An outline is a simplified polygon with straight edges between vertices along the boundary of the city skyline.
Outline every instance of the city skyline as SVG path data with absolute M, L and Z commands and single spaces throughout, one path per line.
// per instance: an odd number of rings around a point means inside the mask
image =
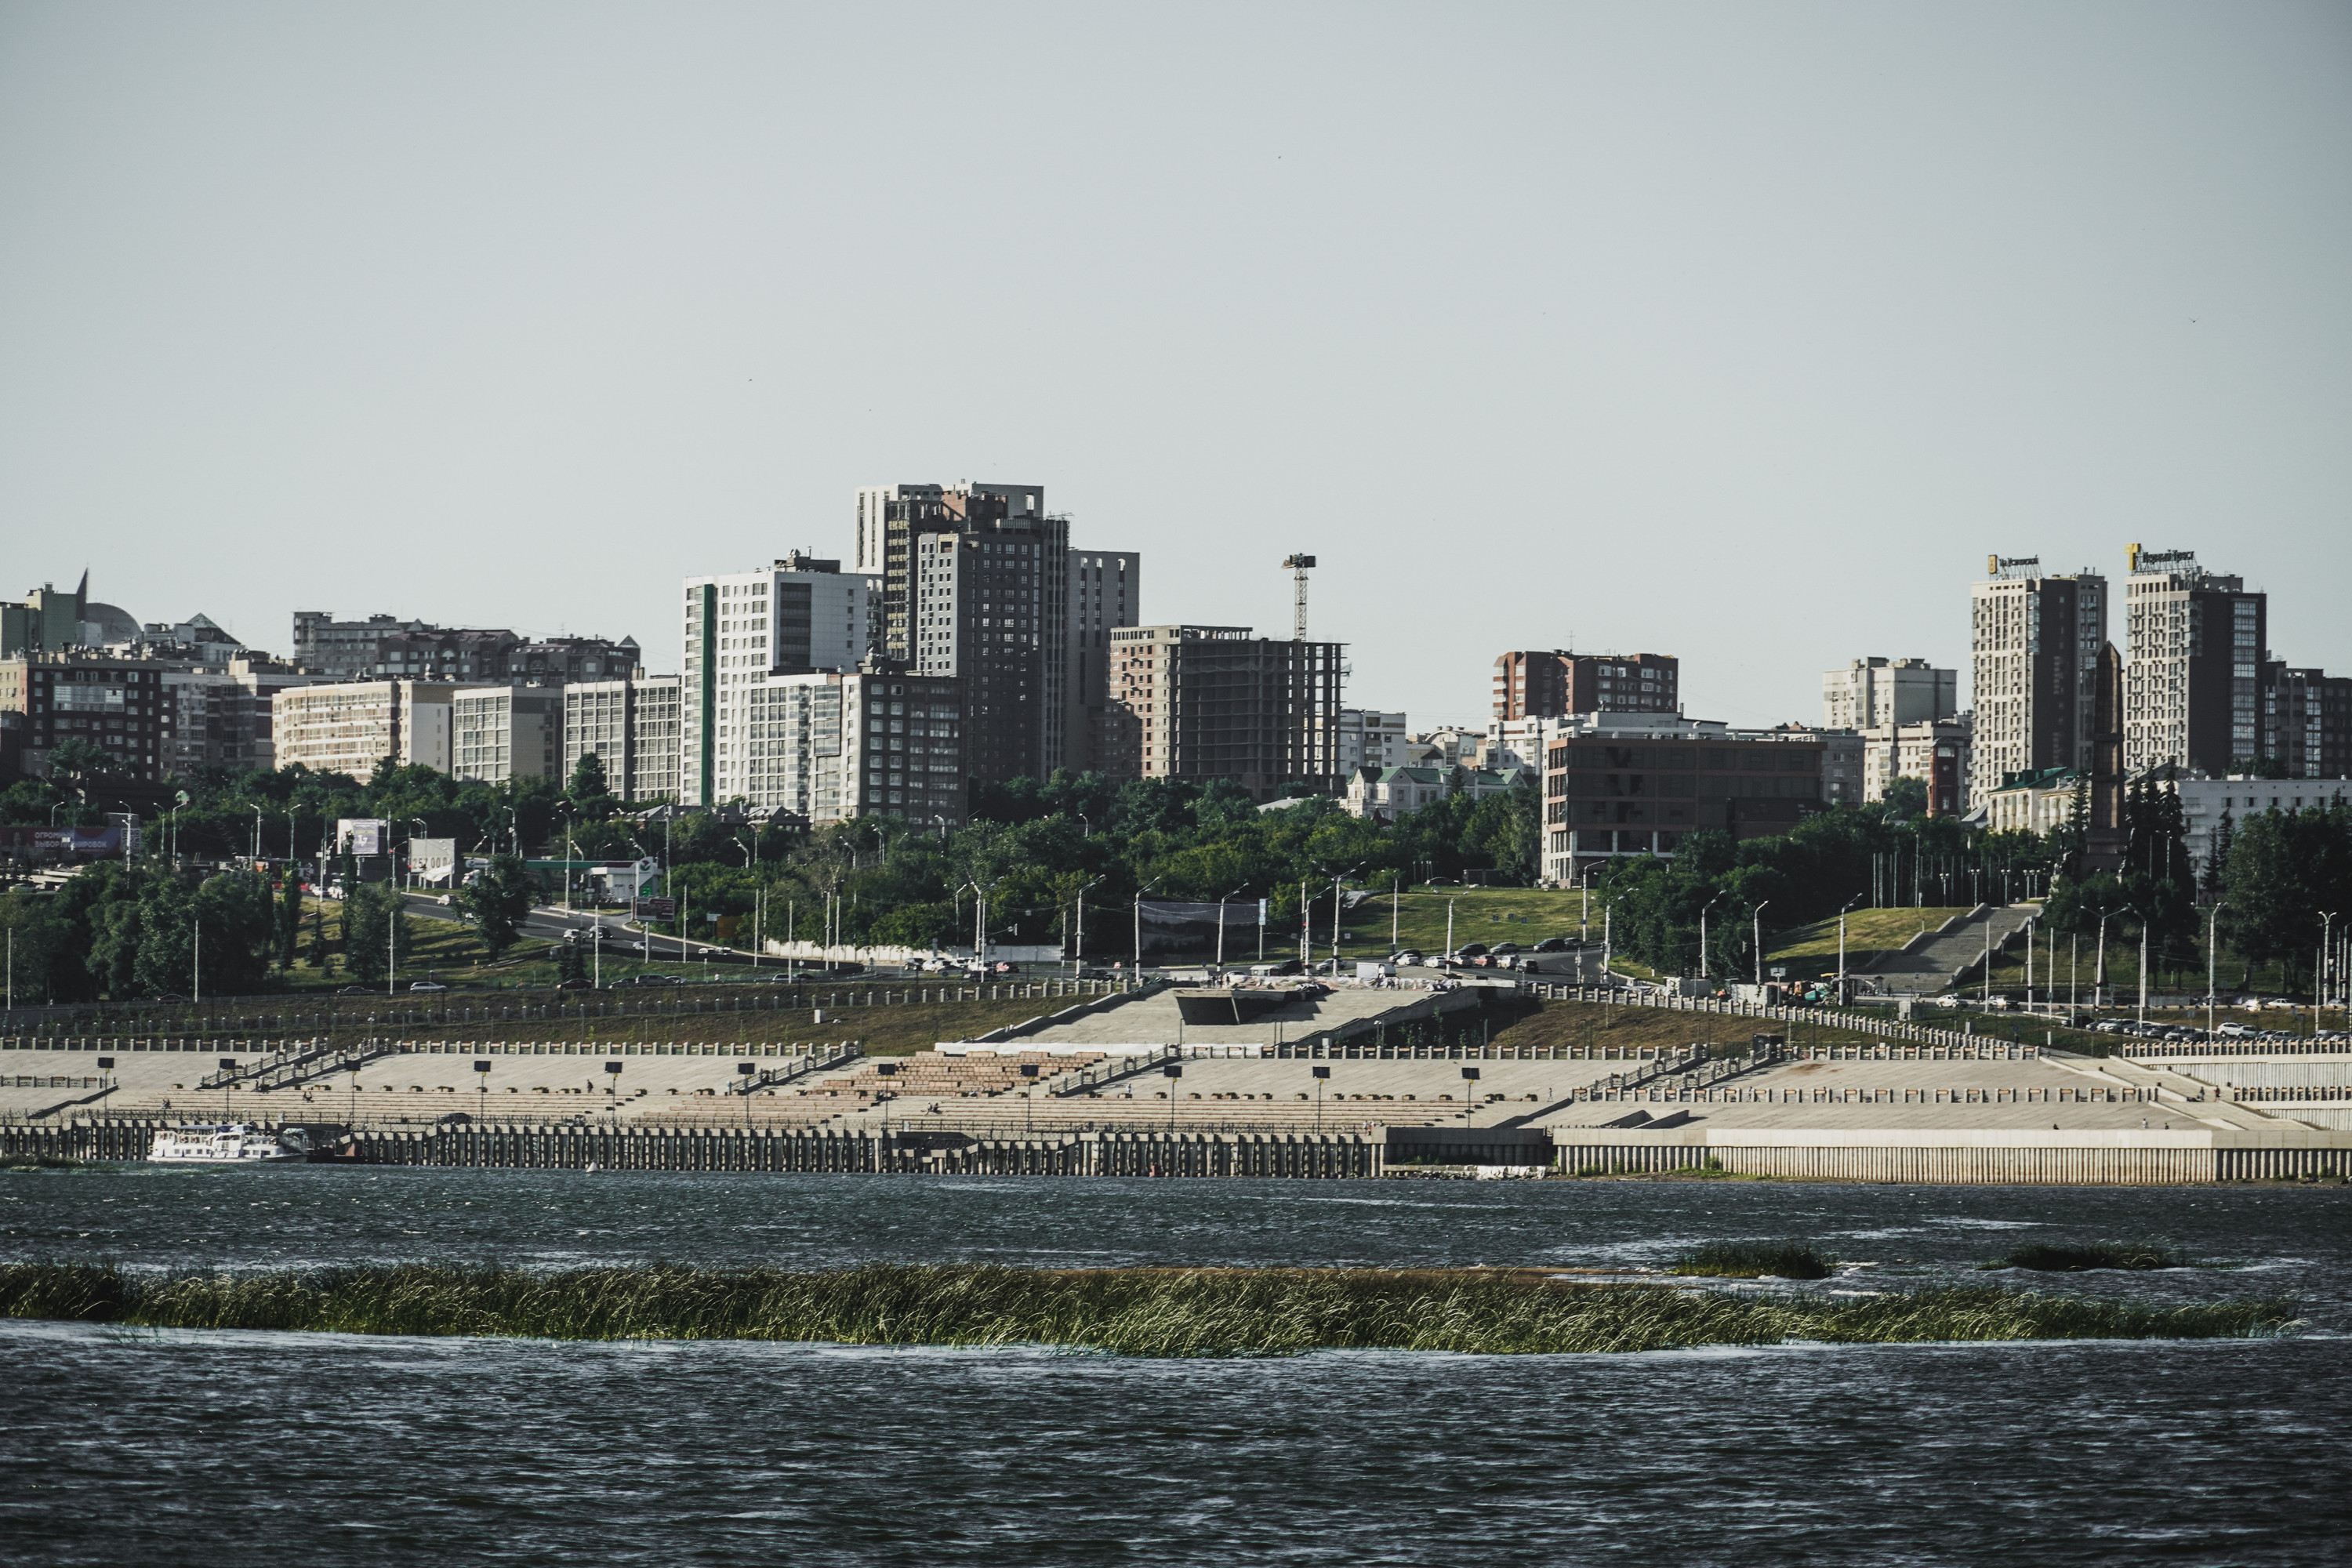
M 547 12 L 380 17 L 260 8 L 107 16 L 30 5 L 11 12 L 0 57 L 0 258 L 15 279 L 0 378 L 0 515 L 27 581 L 93 563 L 110 597 L 158 620 L 205 611 L 264 647 L 299 604 L 639 637 L 661 663 L 668 584 L 803 549 L 847 557 L 852 492 L 907 473 L 1029 476 L 1087 539 L 1154 556 L 1147 618 L 1285 628 L 1287 552 L 1317 553 L 1313 635 L 1351 646 L 1350 702 L 1471 721 L 1499 648 L 1669 649 L 1685 664 L 1685 707 L 1746 724 L 1806 717 L 1817 673 L 1873 649 L 1965 665 L 1968 621 L 1952 591 L 1990 552 L 2119 574 L 2125 542 L 2183 548 L 2278 596 L 2271 641 L 2298 663 L 2352 668 L 2352 631 L 2314 585 L 2352 580 L 2352 372 L 2347 204 L 2352 108 L 2338 89 L 2352 22 L 2335 11 L 2134 7 L 1948 16 L 1846 11 L 1819 30 L 1726 6 L 1701 18 L 1497 9 L 1484 22 L 1307 9 L 1239 22 L 1009 13 L 896 30 L 886 18 L 712 8 L 698 29 L 667 31 L 605 11 Z M 914 99 L 859 137 L 874 58 L 898 71 L 1054 82 L 1062 113 L 1034 116 L 1018 93 Z M 969 214 L 968 244 L 900 244 L 918 214 Z

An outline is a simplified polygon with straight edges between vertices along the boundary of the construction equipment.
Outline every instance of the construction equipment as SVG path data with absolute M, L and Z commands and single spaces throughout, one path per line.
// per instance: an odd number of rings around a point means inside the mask
M 1295 553 L 1285 558 L 1281 565 L 1294 574 L 1295 585 L 1294 640 L 1303 642 L 1307 637 L 1307 572 L 1317 565 L 1317 557 L 1311 554 Z

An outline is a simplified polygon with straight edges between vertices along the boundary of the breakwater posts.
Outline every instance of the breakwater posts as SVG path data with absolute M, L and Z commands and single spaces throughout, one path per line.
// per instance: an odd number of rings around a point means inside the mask
M 1333 1178 L 1379 1175 L 1384 1165 L 1384 1142 L 1355 1133 L 1312 1134 L 1097 1132 L 1014 1138 L 977 1138 L 940 1132 L 886 1133 L 812 1129 L 635 1127 L 484 1125 L 424 1131 L 363 1130 L 350 1139 L 349 1158 L 360 1163 L 499 1169 L 587 1169 L 700 1172 L 1234 1176 Z
M 1883 1184 L 2150 1186 L 2352 1177 L 2352 1146 L 2227 1147 L 2128 1144 L 1974 1146 L 1894 1144 L 1741 1146 L 1708 1144 L 1560 1144 L 1556 1145 L 1556 1170 L 1569 1175 L 1703 1173 Z
M 749 1173 L 1174 1176 L 1333 1179 L 1379 1176 L 1385 1172 L 1385 1140 L 1359 1133 L 1242 1133 L 1148 1131 L 991 1138 L 940 1132 L 903 1133 L 845 1132 L 820 1129 L 489 1124 L 421 1130 L 312 1128 L 314 1144 L 335 1152 L 326 1163 L 449 1168 Z M 0 1158 L 143 1162 L 162 1121 L 124 1119 L 62 1127 L 0 1125 Z

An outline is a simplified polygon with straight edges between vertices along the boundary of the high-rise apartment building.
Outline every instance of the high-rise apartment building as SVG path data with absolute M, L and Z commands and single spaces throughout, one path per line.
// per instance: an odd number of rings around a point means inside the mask
M 1045 513 L 1041 487 L 968 484 L 953 487 L 896 485 L 859 492 L 861 560 L 881 559 L 884 653 L 916 675 L 956 679 L 962 693 L 968 770 L 976 781 L 997 783 L 1021 776 L 1044 778 L 1066 763 L 1068 647 L 1072 627 L 1067 519 Z
M 2132 775 L 2169 763 L 2220 777 L 2265 752 L 2261 681 L 2267 655 L 2266 594 L 2246 590 L 2241 578 L 2210 573 L 2199 564 L 2192 551 L 2149 552 L 2136 543 L 2127 547 L 2126 600 L 2128 634 L 2124 715 L 2125 771 Z
M 2267 666 L 2263 685 L 2265 754 L 2278 762 L 2290 778 L 2352 778 L 2352 678 L 2327 676 L 2322 668 L 2291 668 L 2274 662 Z
M 874 581 L 866 574 L 843 572 L 835 560 L 820 560 L 795 552 L 758 572 L 688 578 L 684 588 L 680 734 L 681 794 L 685 804 L 716 805 L 749 794 L 744 702 L 749 692 L 773 674 L 853 670 L 869 653 Z
M 1496 659 L 1493 692 L 1493 718 L 1502 721 L 1599 712 L 1679 713 L 1678 658 L 1659 654 L 1593 655 L 1557 650 L 1506 652 Z
M 1953 718 L 1958 712 L 1958 671 L 1932 667 L 1926 659 L 1872 657 L 1852 660 L 1846 668 L 1823 674 L 1823 723 L 1824 728 L 1865 731 Z
M 637 674 L 625 679 L 569 683 L 563 688 L 564 703 L 562 776 L 568 781 L 583 755 L 593 753 L 603 760 L 609 791 L 631 803 L 678 799 L 679 766 L 680 678 Z
M 746 798 L 752 806 L 798 814 L 816 826 L 881 814 L 924 824 L 961 825 L 965 818 L 967 788 L 963 752 L 963 701 L 954 680 L 909 675 L 877 659 L 856 671 L 772 675 L 749 689 L 745 705 Z
M 451 697 L 451 775 L 457 779 L 497 784 L 521 779 L 558 780 L 562 765 L 565 700 L 562 687 L 516 684 L 454 689 Z
M 1140 624 L 1140 553 L 1072 549 L 1067 553 L 1069 626 L 1066 658 L 1064 765 L 1075 773 L 1101 768 L 1097 755 L 1108 714 L 1109 697 L 1110 631 Z
M 326 677 L 294 668 L 268 656 L 231 657 L 221 666 L 167 662 L 163 678 L 164 770 L 171 776 L 189 776 L 205 768 L 269 770 L 277 765 L 274 744 L 274 700 L 278 691 L 321 683 Z
M 451 771 L 451 684 L 401 680 L 326 683 L 281 690 L 273 698 L 273 743 L 277 766 L 302 765 L 315 772 L 336 772 L 364 780 L 383 760 Z
M 16 767 L 30 777 L 48 777 L 52 752 L 68 741 L 79 740 L 107 754 L 122 778 L 142 783 L 158 783 L 164 775 L 167 757 L 163 734 L 163 664 L 69 647 L 57 652 L 28 651 L 0 659 L 0 716 L 9 717 L 13 738 L 9 748 Z
M 1112 630 L 1111 723 L 1105 727 L 1118 752 L 1118 765 L 1102 769 L 1114 776 L 1234 780 L 1258 800 L 1271 799 L 1294 784 L 1327 793 L 1336 790 L 1343 644 L 1254 637 L 1247 627 L 1160 626 Z
M 1405 713 L 1343 708 L 1337 716 L 1335 757 L 1338 774 L 1346 779 L 1362 768 L 1392 768 L 1409 765 L 1410 744 Z
M 1990 558 L 1988 579 L 1972 585 L 1972 727 L 1968 803 L 1971 808 L 2011 774 L 2060 767 L 2088 767 L 2098 651 L 2106 640 L 2107 584 L 2102 575 L 2087 569 L 2073 574 L 2044 574 L 2038 558 Z

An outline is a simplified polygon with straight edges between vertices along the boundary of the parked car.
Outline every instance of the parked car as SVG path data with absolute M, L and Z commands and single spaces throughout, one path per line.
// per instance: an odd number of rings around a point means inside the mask
M 1556 953 L 1564 952 L 1569 950 L 1570 944 L 1564 937 L 1553 937 L 1545 939 L 1534 944 L 1533 952 L 1538 953 Z
M 590 980 L 579 978 L 572 978 L 559 981 L 554 988 L 563 991 L 572 991 L 593 989 L 593 984 Z
M 1418 965 L 1426 963 L 1423 954 L 1415 950 L 1403 950 L 1392 955 L 1392 963 L 1401 965 Z
M 450 988 L 446 984 L 428 980 L 413 981 L 406 989 L 413 993 L 436 993 L 446 991 Z
M 1460 946 L 1452 956 L 1458 961 L 1468 962 L 1487 954 L 1490 950 L 1485 943 L 1472 942 Z
M 1519 944 L 1507 941 L 1494 945 L 1489 952 L 1496 955 L 1507 955 L 1519 953 L 1522 950 Z

